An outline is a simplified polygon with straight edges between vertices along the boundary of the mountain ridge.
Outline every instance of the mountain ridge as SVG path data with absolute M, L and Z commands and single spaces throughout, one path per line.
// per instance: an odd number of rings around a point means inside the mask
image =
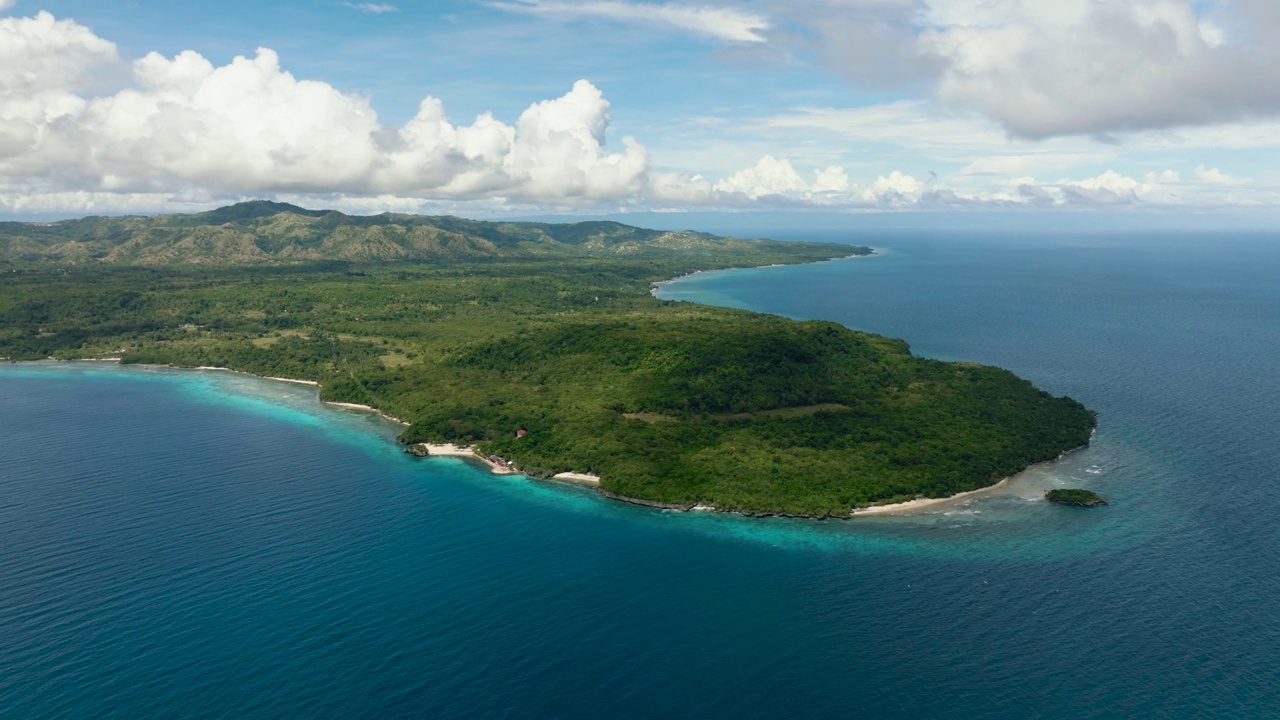
M 313 210 L 286 203 L 258 199 L 194 214 L 95 216 L 49 223 L 0 222 L 0 262 L 163 266 L 177 264 L 233 265 L 301 263 L 336 260 L 363 263 L 534 258 L 552 256 L 642 256 L 654 252 L 698 255 L 755 249 L 773 241 L 736 239 L 697 232 L 649 230 L 612 221 L 590 221 L 565 224 L 474 220 L 458 217 L 387 213 L 359 217 L 332 210 Z

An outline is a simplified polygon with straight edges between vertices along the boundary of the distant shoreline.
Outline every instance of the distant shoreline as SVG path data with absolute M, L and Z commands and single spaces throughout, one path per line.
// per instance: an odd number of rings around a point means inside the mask
M 767 265 L 744 267 L 721 268 L 710 270 L 699 270 L 683 274 L 670 279 L 651 283 L 650 294 L 654 294 L 660 289 L 664 287 L 692 277 L 709 274 L 743 270 L 762 269 L 780 267 L 795 267 L 797 264 L 774 263 Z M 808 263 L 799 263 L 803 265 L 816 265 L 853 259 L 873 257 L 885 254 L 885 250 L 881 248 L 866 248 L 868 252 L 851 254 L 851 255 Z

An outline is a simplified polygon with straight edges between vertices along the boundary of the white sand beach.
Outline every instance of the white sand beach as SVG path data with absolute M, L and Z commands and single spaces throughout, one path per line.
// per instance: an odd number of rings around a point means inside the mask
M 554 475 L 552 479 L 559 480 L 598 487 L 600 484 L 600 477 L 591 474 L 587 474 L 570 472 L 565 472 Z
M 489 467 L 492 473 L 500 475 L 508 475 L 519 474 L 517 469 L 493 461 L 477 453 L 475 449 L 469 446 L 460 446 L 452 444 L 441 444 L 421 443 L 416 446 L 425 448 L 431 457 L 456 457 L 478 461 Z
M 894 504 L 873 506 L 855 510 L 850 514 L 855 516 L 907 513 L 958 501 L 967 498 L 991 492 L 1003 487 L 1012 481 L 1013 477 L 1002 479 L 998 484 L 987 487 L 961 493 L 944 498 L 923 498 Z
M 377 414 L 385 419 L 408 428 L 410 423 L 390 415 L 370 406 L 359 404 L 328 401 L 321 401 L 326 405 L 365 412 L 369 412 Z

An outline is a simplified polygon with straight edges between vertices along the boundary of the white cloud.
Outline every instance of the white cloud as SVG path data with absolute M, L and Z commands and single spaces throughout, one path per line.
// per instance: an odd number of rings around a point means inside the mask
M 788 160 L 775 158 L 767 155 L 759 160 L 756 165 L 739 171 L 715 185 L 714 189 L 718 192 L 727 194 L 738 193 L 753 200 L 763 196 L 798 194 L 807 193 L 810 188 Z
M 400 11 L 398 7 L 390 4 L 380 3 L 360 3 L 344 2 L 343 5 L 349 8 L 372 14 L 382 14 L 396 12 Z
M 0 12 L 6 11 L 14 7 L 16 3 L 16 0 L 0 0 Z
M 581 80 L 565 96 L 532 105 L 512 127 L 484 114 L 469 126 L 450 123 L 439 100 L 427 98 L 414 118 L 401 128 L 383 127 L 365 98 L 342 93 L 326 83 L 299 79 L 281 68 L 277 54 L 267 48 L 219 67 L 189 50 L 169 59 L 153 53 L 133 63 L 127 88 L 98 96 L 81 90 L 100 67 L 118 65 L 114 47 L 72 21 L 57 21 L 43 13 L 33 19 L 0 19 L 0 182 L 0 191 L 17 186 L 47 192 L 106 192 L 137 193 L 198 189 L 216 193 L 293 192 L 412 195 L 438 197 L 507 197 L 559 201 L 631 197 L 643 191 L 649 162 L 643 147 L 627 137 L 620 153 L 606 149 L 609 104 L 591 83 Z
M 455 127 L 444 116 L 442 102 L 430 97 L 422 103 L 416 116 L 397 133 L 396 144 L 382 159 L 373 178 L 376 189 L 388 192 L 419 191 L 451 195 L 512 194 L 549 200 L 572 198 L 619 198 L 632 196 L 643 188 L 648 166 L 647 152 L 631 138 L 624 138 L 624 153 L 610 153 L 604 148 L 609 105 L 599 90 L 588 81 L 579 81 L 564 97 L 535 104 L 522 114 L 515 127 L 507 126 L 485 113 L 470 126 Z
M 909 0 L 816 0 L 785 7 L 793 22 L 806 29 L 804 43 L 817 38 L 818 58 L 862 86 L 925 85 L 943 105 L 975 109 L 994 119 L 1013 135 L 1034 139 L 1077 134 L 1108 136 L 1155 128 L 1213 124 L 1280 115 L 1280 4 L 1272 0 L 1205 2 L 1198 0 Z
M 1144 207 L 1155 208 L 1201 207 L 1205 208 L 1256 207 L 1275 203 L 1276 189 L 1243 183 L 1232 186 L 1232 192 L 1206 192 L 1182 181 L 1180 172 L 1170 169 L 1148 172 L 1140 179 L 1109 169 L 1095 176 L 1046 183 L 1029 176 L 1007 176 L 990 184 L 976 186 L 954 185 L 931 174 L 926 181 L 896 169 L 861 185 L 850 181 L 844 168 L 833 167 L 815 172 L 815 181 L 807 184 L 788 160 L 767 155 L 754 165 L 740 171 L 712 186 L 703 181 L 695 194 L 688 191 L 690 178 L 670 177 L 661 200 L 726 207 L 748 204 L 841 209 L 907 210 L 933 208 L 967 209 Z M 1219 175 L 1201 168 L 1196 173 L 1201 182 L 1211 183 Z
M 924 196 L 925 185 L 915 178 L 898 171 L 894 171 L 887 176 L 881 176 L 860 194 L 866 202 L 894 206 L 901 206 L 914 204 Z
M 797 204 L 830 207 L 909 207 L 923 200 L 928 192 L 926 184 L 898 170 L 879 177 L 866 186 L 852 184 L 844 167 L 832 166 L 814 171 L 814 182 L 807 183 L 789 160 L 766 155 L 754 165 L 740 170 L 710 187 L 700 186 L 700 202 L 707 204 L 735 205 L 747 201 L 765 201 L 793 205 Z M 669 190 L 664 199 L 673 199 L 679 193 Z M 685 194 L 684 200 L 691 203 L 693 198 Z
M 839 193 L 846 192 L 849 188 L 849 178 L 843 167 L 831 166 L 821 170 L 815 171 L 815 180 L 812 186 L 812 191 L 816 193 Z
M 670 3 L 625 2 L 621 0 L 592 0 L 585 2 L 565 2 L 554 0 L 517 0 L 513 2 L 491 2 L 491 6 L 518 12 L 561 15 L 571 17 L 596 17 L 628 22 L 639 22 L 668 26 L 721 40 L 733 42 L 759 43 L 765 41 L 764 34 L 772 25 L 766 16 L 743 10 L 727 7 L 689 5 Z
M 1238 184 L 1237 180 L 1223 173 L 1217 168 L 1208 168 L 1203 165 L 1199 165 L 1195 170 L 1195 176 L 1198 181 L 1202 183 L 1217 185 L 1231 185 Z
M 1139 202 L 1140 196 L 1149 192 L 1152 185 L 1140 182 L 1130 177 L 1124 176 L 1112 170 L 1108 170 L 1099 176 L 1079 181 L 1064 181 L 1059 185 L 1068 201 L 1089 203 L 1098 205 L 1129 204 Z
M 72 92 L 95 87 L 119 61 L 115 45 L 94 35 L 89 29 L 72 21 L 59 21 L 50 13 L 42 11 L 32 18 L 0 18 L 0 90 L 10 102 L 36 93 Z
M 681 205 L 709 206 L 717 203 L 718 196 L 712 183 L 699 175 L 684 175 L 668 172 L 651 172 L 650 177 L 649 195 L 656 201 Z
M 647 149 L 631 138 L 609 144 L 610 104 L 594 84 L 580 80 L 563 96 L 532 104 L 511 124 L 485 112 L 468 124 L 451 121 L 440 99 L 424 98 L 413 118 L 399 127 L 384 125 L 366 98 L 290 74 L 269 48 L 218 66 L 193 51 L 167 57 L 152 53 L 130 64 L 122 61 L 115 46 L 78 24 L 42 13 L 30 18 L 0 18 L 0 209 L 10 212 L 141 210 L 197 206 L 263 195 L 303 198 L 307 204 L 366 209 L 456 208 L 477 200 L 492 209 L 695 207 L 784 207 L 879 208 L 1124 205 L 1223 207 L 1280 203 L 1273 179 L 1234 178 L 1211 166 L 1163 170 L 1171 151 L 1224 147 L 1280 146 L 1280 123 L 1269 122 L 1140 133 L 1130 143 L 1151 153 L 1150 162 L 1113 163 L 1115 147 L 1086 137 L 1032 142 L 1007 139 L 994 122 L 972 113 L 947 114 L 918 101 L 854 109 L 809 108 L 737 124 L 753 135 L 748 143 L 727 137 L 724 124 L 694 163 L 717 154 L 716 174 L 698 175 L 686 167 L 653 169 Z M 832 133 L 828 146 L 855 147 L 848 139 L 891 148 L 877 157 L 820 151 L 822 133 Z M 930 166 L 899 166 L 899 158 L 927 157 Z M 1033 177 L 1075 177 L 1045 184 Z M 928 170 L 941 158 L 942 179 Z M 804 142 L 787 143 L 788 133 Z

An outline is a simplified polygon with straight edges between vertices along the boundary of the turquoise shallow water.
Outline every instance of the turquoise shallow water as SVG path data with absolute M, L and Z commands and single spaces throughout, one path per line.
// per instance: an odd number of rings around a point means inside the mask
M 924 355 L 997 363 L 1102 412 L 1094 447 L 1022 477 L 1000 492 L 914 516 L 823 523 L 661 513 L 605 501 L 585 490 L 488 475 L 458 460 L 407 458 L 392 443 L 396 428 L 369 415 L 321 406 L 313 389 L 226 373 L 47 363 L 0 366 L 0 718 L 561 716 L 1172 717 L 1262 718 L 1280 715 L 1280 534 L 1276 490 L 1280 443 L 1280 238 L 1253 236 L 897 236 L 852 239 L 888 248 L 876 258 L 695 276 L 663 287 L 662 295 L 839 322 L 908 339 Z M 1092 512 L 1050 506 L 1038 499 L 1044 488 L 1064 484 L 1090 486 L 1113 498 L 1114 506 Z

